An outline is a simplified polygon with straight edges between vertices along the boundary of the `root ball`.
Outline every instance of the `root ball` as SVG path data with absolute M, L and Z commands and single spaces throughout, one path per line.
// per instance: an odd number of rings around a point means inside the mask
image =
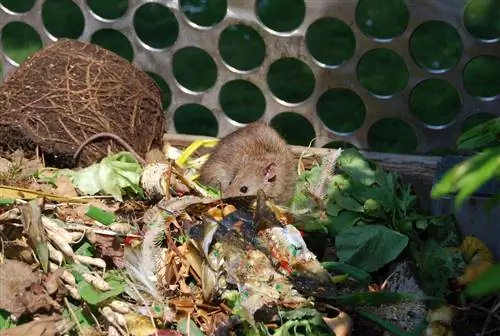
M 113 133 L 123 138 L 143 157 L 152 146 L 159 146 L 164 132 L 164 115 L 161 105 L 161 92 L 152 78 L 116 54 L 99 46 L 70 39 L 61 39 L 34 54 L 23 63 L 9 76 L 0 90 L 0 150 L 22 149 L 28 153 L 33 153 L 37 147 L 44 155 L 47 162 L 55 167 L 73 167 L 75 163 L 72 157 L 79 145 L 89 137 L 97 133 L 106 132 Z M 110 139 L 101 138 L 86 146 L 79 158 L 79 164 L 88 165 L 107 154 L 108 143 L 112 151 L 116 152 L 124 149 Z

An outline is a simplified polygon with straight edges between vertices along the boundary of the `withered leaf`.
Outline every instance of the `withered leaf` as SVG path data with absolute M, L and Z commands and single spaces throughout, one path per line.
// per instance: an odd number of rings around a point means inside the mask
M 21 219 L 26 233 L 28 237 L 28 242 L 35 251 L 42 267 L 42 268 L 46 274 L 48 272 L 49 262 L 49 254 L 45 232 L 41 220 L 41 207 L 43 203 L 43 198 L 38 198 L 31 201 L 27 204 L 20 207 L 21 211 Z

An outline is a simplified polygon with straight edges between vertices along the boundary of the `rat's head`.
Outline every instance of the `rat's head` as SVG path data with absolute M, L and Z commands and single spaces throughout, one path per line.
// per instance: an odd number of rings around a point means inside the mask
M 256 195 L 258 190 L 261 189 L 269 196 L 273 196 L 276 191 L 276 182 L 279 177 L 278 166 L 273 162 L 263 162 L 250 162 L 245 167 L 238 171 L 230 183 L 225 193 L 225 196 L 235 196 Z

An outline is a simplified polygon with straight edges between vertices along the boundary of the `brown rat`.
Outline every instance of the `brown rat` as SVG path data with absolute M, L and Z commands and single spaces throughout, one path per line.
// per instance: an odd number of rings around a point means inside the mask
M 297 177 L 295 159 L 286 142 L 273 128 L 262 122 L 254 122 L 229 134 L 220 140 L 201 169 L 199 180 L 202 184 L 221 189 L 224 196 L 256 195 L 258 190 L 262 189 L 266 195 L 272 197 L 277 203 L 286 204 L 292 199 Z

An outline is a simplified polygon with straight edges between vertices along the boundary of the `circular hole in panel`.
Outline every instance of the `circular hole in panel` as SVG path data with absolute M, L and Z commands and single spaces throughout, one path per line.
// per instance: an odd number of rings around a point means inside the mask
M 209 109 L 202 105 L 194 103 L 188 103 L 179 107 L 174 114 L 174 125 L 177 132 L 181 134 L 202 135 L 216 137 L 218 133 L 218 126 L 216 118 Z
M 78 6 L 71 0 L 46 0 L 42 6 L 42 20 L 45 27 L 49 34 L 56 38 L 64 38 L 77 39 L 83 32 L 85 24 L 85 20 L 82 12 Z
M 264 25 L 271 30 L 276 32 L 283 33 L 292 31 L 296 29 L 300 26 L 304 19 L 306 11 L 306 8 L 304 0 L 256 0 L 256 8 L 257 16 Z
M 376 48 L 365 53 L 361 58 L 357 67 L 357 73 L 358 79 L 363 86 L 373 94 L 377 96 L 387 97 L 395 94 L 403 90 L 407 85 L 409 78 L 409 72 L 404 60 L 399 54 L 392 50 L 384 48 Z
M 460 112 L 462 105 L 461 97 L 455 87 L 445 80 L 433 78 L 422 81 L 414 87 L 410 94 L 409 101 L 409 106 L 412 113 L 422 122 L 431 126 L 443 126 L 448 124 L 456 118 Z
M 415 62 L 422 68 L 432 72 L 443 72 L 448 70 L 455 66 L 459 61 L 463 50 L 463 43 L 456 29 L 448 23 L 441 21 L 427 21 L 416 28 L 413 32 L 410 39 L 410 52 Z
M 368 144 L 372 150 L 381 152 L 404 153 L 414 153 L 418 145 L 418 140 L 416 135 L 411 126 L 402 120 L 395 118 L 385 118 L 374 123 L 370 128 L 367 136 Z
M 222 21 L 226 15 L 227 7 L 227 0 L 180 0 L 180 9 L 189 20 L 194 23 L 200 26 L 205 27 L 210 27 Z
M 29 25 L 19 21 L 12 21 L 4 26 L 1 33 L 3 50 L 10 59 L 18 64 L 20 64 L 28 57 L 39 50 L 43 48 L 43 43 L 37 31 Z
M 363 33 L 371 37 L 382 40 L 390 39 L 400 35 L 405 31 L 408 25 L 410 16 L 408 8 L 404 0 L 359 0 L 356 9 L 355 15 L 357 24 Z
M 93 13 L 101 18 L 108 20 L 114 20 L 119 18 L 123 16 L 126 12 L 128 8 L 128 0 L 87 0 L 87 4 L 90 9 Z
M 132 62 L 134 55 L 133 47 L 125 35 L 124 35 L 119 31 L 112 29 L 103 29 L 95 32 L 91 37 L 91 43 L 98 45 L 111 51 L 117 54 L 130 62 Z
M 0 0 L 0 4 L 8 10 L 15 13 L 24 13 L 28 11 L 32 8 L 35 3 L 35 0 Z
M 355 52 L 356 42 L 354 35 L 350 27 L 342 21 L 336 18 L 326 17 L 318 20 L 314 22 L 308 27 L 305 38 L 307 47 L 313 58 L 321 64 L 334 67 L 342 64 L 351 58 Z
M 340 133 L 349 133 L 354 131 L 361 127 L 366 115 L 366 108 L 364 102 L 356 93 L 351 90 L 342 88 L 329 89 L 321 95 L 316 105 L 317 114 L 326 127 L 333 131 Z
M 270 122 L 270 126 L 272 127 L 291 145 L 308 146 L 312 140 L 316 137 L 314 129 L 308 119 L 297 113 L 293 112 L 282 112 L 274 117 Z
M 429 150 L 426 154 L 428 155 L 435 156 L 439 156 L 456 155 L 457 153 L 457 151 L 453 149 L 447 148 L 440 147 Z
M 464 86 L 471 95 L 482 98 L 492 98 L 500 94 L 500 58 L 490 55 L 481 55 L 483 56 L 478 56 L 469 61 L 464 68 L 463 75 Z
M 463 133 L 482 123 L 492 119 L 497 118 L 495 115 L 488 113 L 482 112 L 471 115 L 468 118 L 464 120 L 461 126 L 461 132 Z
M 265 97 L 259 88 L 254 84 L 245 80 L 237 79 L 225 83 L 222 87 L 219 94 L 219 99 L 221 107 L 225 114 L 231 119 L 239 123 L 248 123 L 256 121 L 264 115 L 266 104 Z
M 208 89 L 213 86 L 217 78 L 217 68 L 215 63 L 211 56 L 207 52 L 200 48 L 196 47 L 186 47 L 175 52 L 172 63 L 174 76 L 180 84 L 189 90 L 200 92 Z
M 219 51 L 221 56 L 225 63 L 234 68 L 241 71 L 249 71 L 261 65 L 265 57 L 266 46 L 262 38 L 258 32 L 249 26 L 242 24 L 233 24 L 224 29 L 220 36 L 219 43 Z
M 133 21 L 134 28 L 139 39 L 144 43 L 150 47 L 158 49 L 166 48 L 174 44 L 177 39 L 179 32 L 179 25 L 175 16 L 167 7 L 161 4 L 152 2 L 154 3 L 147 3 L 142 5 L 135 11 Z
M 464 12 L 464 23 L 467 30 L 475 37 L 481 40 L 488 41 L 494 41 L 500 39 L 500 5 L 498 1 L 494 0 L 470 0 L 466 6 Z
M 345 141 L 332 141 L 322 146 L 324 148 L 329 148 L 336 149 L 340 148 L 344 149 L 355 148 L 357 147 L 355 146 L 349 142 Z
M 288 57 L 286 58 L 282 58 L 272 63 L 269 68 L 267 75 L 267 81 L 270 89 L 275 96 L 279 99 L 292 104 L 300 103 L 310 97 L 314 90 L 315 84 L 315 78 L 313 73 L 307 64 L 300 60 L 295 58 Z
M 159 75 L 155 73 L 151 72 L 147 72 L 154 81 L 155 81 L 159 88 L 161 92 L 162 98 L 162 107 L 165 111 L 167 109 L 171 101 L 171 91 L 166 81 Z

